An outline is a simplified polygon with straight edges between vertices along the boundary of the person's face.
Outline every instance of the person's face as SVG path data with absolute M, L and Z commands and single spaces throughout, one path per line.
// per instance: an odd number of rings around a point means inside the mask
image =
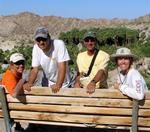
M 96 41 L 96 39 L 91 37 L 88 37 L 84 39 L 84 43 L 88 51 L 89 49 L 90 51 L 95 49 Z
M 36 40 L 38 47 L 44 51 L 45 51 L 49 50 L 50 44 L 49 43 L 49 39 L 47 38 L 48 39 L 40 37 L 36 39 Z
M 11 68 L 17 73 L 15 74 L 22 74 L 24 70 L 25 66 L 25 61 L 23 60 L 19 60 L 21 61 L 18 61 L 14 63 L 11 64 Z
M 131 59 L 128 57 L 118 57 L 117 60 L 117 64 L 120 68 L 122 71 L 127 71 L 130 67 L 131 63 Z

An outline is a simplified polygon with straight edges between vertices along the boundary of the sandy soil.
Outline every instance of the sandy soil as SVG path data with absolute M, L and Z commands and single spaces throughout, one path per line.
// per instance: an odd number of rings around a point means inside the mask
M 21 125 L 25 130 L 22 132 L 89 132 L 93 131 L 94 132 L 129 132 L 129 130 L 118 130 L 106 129 L 108 130 L 104 129 L 88 128 L 78 128 L 70 127 L 60 126 L 62 127 L 58 126 L 43 125 L 37 124 L 33 124 L 35 125 L 30 124 L 30 125 L 27 123 L 21 123 Z M 6 129 L 5 128 L 4 121 L 2 120 L 0 120 L 0 132 L 5 132 Z
M 5 132 L 6 131 L 4 123 L 4 120 L 2 119 L 0 119 L 0 132 Z

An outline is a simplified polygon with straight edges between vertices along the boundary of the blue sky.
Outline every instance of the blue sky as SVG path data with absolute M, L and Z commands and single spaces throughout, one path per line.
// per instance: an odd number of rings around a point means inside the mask
M 0 0 L 0 16 L 4 16 L 17 14 L 26 11 L 34 13 L 41 16 L 60 16 L 68 18 L 70 17 L 73 18 L 88 19 L 93 18 L 97 19 L 102 18 L 110 19 L 117 18 L 122 18 L 133 19 L 150 13 L 150 0 Z

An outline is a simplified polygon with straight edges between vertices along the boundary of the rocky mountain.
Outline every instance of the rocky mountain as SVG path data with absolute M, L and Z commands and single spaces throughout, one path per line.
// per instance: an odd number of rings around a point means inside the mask
M 125 26 L 131 28 L 142 30 L 148 28 L 150 24 L 150 15 L 146 15 L 135 19 L 130 20 L 126 19 L 119 19 L 115 18 L 110 20 L 108 19 L 83 19 L 71 18 L 67 18 L 55 16 L 41 16 L 28 12 L 24 12 L 16 15 L 4 16 L 0 16 L 0 48 L 1 48 L 5 50 L 9 48 L 13 48 L 14 45 L 19 45 L 17 44 L 24 43 L 31 44 L 33 41 L 33 37 L 34 31 L 37 27 L 42 25 L 48 27 L 49 30 L 53 38 L 57 38 L 60 32 L 65 32 L 70 30 L 74 28 L 83 29 L 93 28 L 114 27 L 123 27 Z

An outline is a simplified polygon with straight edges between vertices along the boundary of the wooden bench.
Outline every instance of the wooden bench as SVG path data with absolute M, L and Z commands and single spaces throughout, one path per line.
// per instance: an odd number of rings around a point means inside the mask
M 85 89 L 75 88 L 70 88 L 62 89 L 56 94 L 52 93 L 50 88 L 44 87 L 33 87 L 31 92 L 25 92 L 24 94 L 20 95 L 16 98 L 11 97 L 9 94 L 5 93 L 4 89 L 0 86 L 0 96 L 2 107 L 3 112 L 0 110 L 0 117 L 4 117 L 7 130 L 7 132 L 11 132 L 11 121 L 18 122 L 24 122 L 55 125 L 63 126 L 86 127 L 100 128 L 115 129 L 123 129 L 127 130 L 132 129 L 132 132 L 136 132 L 139 130 L 150 131 L 150 91 L 146 95 L 145 100 L 139 102 L 135 100 L 133 101 L 127 97 L 121 94 L 119 91 L 110 89 L 96 89 L 95 93 L 90 95 L 86 93 Z M 140 103 L 140 105 L 137 104 Z

